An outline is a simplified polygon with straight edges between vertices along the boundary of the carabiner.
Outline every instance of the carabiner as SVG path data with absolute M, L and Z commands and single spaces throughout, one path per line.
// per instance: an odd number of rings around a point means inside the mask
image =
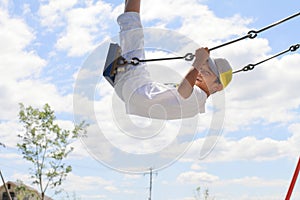
M 195 55 L 191 53 L 187 53 L 184 57 L 185 60 L 188 61 L 192 61 L 194 59 Z
M 248 37 L 251 39 L 253 39 L 257 37 L 257 35 L 258 31 L 252 30 L 248 32 Z

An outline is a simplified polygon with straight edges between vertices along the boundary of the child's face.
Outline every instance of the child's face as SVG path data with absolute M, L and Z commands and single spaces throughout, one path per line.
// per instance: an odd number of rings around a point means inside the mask
M 208 62 L 207 62 L 201 66 L 195 85 L 196 85 L 205 91 L 208 91 L 210 95 L 211 94 L 215 92 L 219 91 L 223 89 L 222 85 L 217 81 L 218 79 L 216 75 L 212 72 L 208 65 Z

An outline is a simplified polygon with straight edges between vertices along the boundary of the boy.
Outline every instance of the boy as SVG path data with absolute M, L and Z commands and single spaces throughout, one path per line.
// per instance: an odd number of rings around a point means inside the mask
M 193 117 L 199 113 L 205 112 L 205 103 L 207 98 L 214 93 L 222 90 L 228 85 L 232 78 L 232 69 L 227 60 L 221 58 L 215 59 L 210 59 L 208 48 L 198 48 L 195 53 L 195 59 L 192 66 L 177 88 L 173 88 L 167 87 L 160 83 L 154 82 L 150 78 L 149 73 L 145 68 L 144 62 L 136 66 L 129 64 L 123 67 L 123 71 L 119 69 L 116 75 L 114 88 L 117 94 L 125 103 L 127 114 L 131 114 L 150 118 L 161 119 L 179 119 Z M 119 16 L 117 20 L 120 27 L 120 45 L 122 50 L 123 56 L 126 60 L 130 60 L 135 57 L 143 60 L 145 56 L 144 49 L 144 38 L 142 26 L 140 18 L 140 0 L 126 0 L 124 13 Z

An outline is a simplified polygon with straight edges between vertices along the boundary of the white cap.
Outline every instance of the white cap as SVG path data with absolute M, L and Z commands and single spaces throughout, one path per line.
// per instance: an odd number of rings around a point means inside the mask
M 232 79 L 232 68 L 227 60 L 223 58 L 214 58 L 216 59 L 209 58 L 208 60 L 209 66 L 210 68 L 213 72 L 220 80 L 224 88 L 229 84 Z

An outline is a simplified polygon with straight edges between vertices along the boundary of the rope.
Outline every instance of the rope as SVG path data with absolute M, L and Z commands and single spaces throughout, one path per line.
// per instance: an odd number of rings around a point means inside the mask
M 291 19 L 300 15 L 300 12 L 297 13 L 281 20 L 267 26 L 257 31 L 256 30 L 252 30 L 248 32 L 248 34 L 240 38 L 234 40 L 209 49 L 211 51 L 227 45 L 237 42 L 241 40 L 243 40 L 247 38 L 253 39 L 257 37 L 258 33 L 260 33 L 278 25 L 282 23 Z
M 254 64 L 249 64 L 244 67 L 243 68 L 233 72 L 233 74 L 238 73 L 244 71 L 244 72 L 247 71 L 253 70 L 255 67 L 256 66 L 265 62 L 279 56 L 284 54 L 288 52 L 292 52 L 297 50 L 300 46 L 300 44 L 295 44 L 297 45 L 293 45 L 288 48 L 288 49 L 281 52 L 277 54 L 266 59 Z
M 258 30 L 252 30 L 247 33 L 247 35 L 241 37 L 236 39 L 217 46 L 209 49 L 209 51 L 213 51 L 214 50 L 234 43 L 248 38 L 253 39 L 257 37 L 258 33 L 260 33 L 278 25 L 284 22 L 296 17 L 300 15 L 300 12 L 297 13 L 292 15 L 288 17 L 276 22 Z M 165 58 L 149 59 L 145 59 L 143 60 L 136 57 L 133 58 L 129 61 L 122 57 L 119 59 L 118 64 L 121 65 L 128 64 L 137 65 L 141 62 L 161 61 L 165 60 L 184 59 L 187 61 L 190 61 L 194 59 L 195 55 L 191 53 L 187 53 L 185 56 L 173 57 Z

